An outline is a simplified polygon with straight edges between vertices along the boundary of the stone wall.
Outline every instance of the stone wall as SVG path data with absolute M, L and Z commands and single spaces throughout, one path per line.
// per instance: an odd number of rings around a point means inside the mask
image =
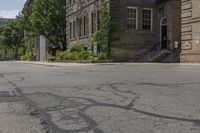
M 199 11 L 200 5 L 200 1 L 198 0 L 181 0 L 182 4 L 182 26 L 181 30 L 182 36 L 182 52 L 180 58 L 182 63 L 183 62 L 192 62 L 192 63 L 196 62 L 200 62 L 200 9 Z
M 178 42 L 180 45 L 181 41 L 181 1 L 179 0 L 172 0 L 171 5 L 172 9 L 171 7 L 172 19 L 172 23 L 171 21 L 172 25 L 172 38 L 171 40 L 172 48 L 174 48 L 175 42 Z
M 88 31 L 88 35 L 87 35 L 80 37 L 78 35 L 78 29 L 76 29 L 76 37 L 72 38 L 69 37 L 69 33 L 67 37 L 68 41 L 68 47 L 70 47 L 76 44 L 80 44 L 84 46 L 86 48 L 90 49 L 92 44 L 91 43 L 92 35 L 92 31 L 91 27 L 92 23 L 92 18 L 91 16 L 92 12 L 97 12 L 99 9 L 99 0 L 89 0 L 91 1 L 85 0 L 76 0 L 76 2 L 74 4 L 70 5 L 68 3 L 67 8 L 67 27 L 68 27 L 67 31 L 69 31 L 69 23 L 73 21 L 77 21 L 78 18 L 82 18 L 83 16 L 87 16 L 88 18 L 88 26 L 89 24 Z M 76 22 L 76 26 L 77 28 L 77 24 Z
M 144 1 L 138 0 L 111 0 L 111 5 L 110 3 L 111 9 L 111 15 L 112 25 L 116 31 L 116 32 L 113 33 L 113 37 L 112 39 L 113 41 L 111 45 L 111 56 L 113 60 L 118 61 L 131 61 L 135 59 L 135 57 L 139 55 L 150 48 L 157 43 L 158 43 L 158 40 L 156 36 L 156 22 L 155 24 L 156 18 L 156 13 L 155 6 L 156 8 L 155 1 L 153 0 L 142 0 Z M 126 25 L 127 17 L 127 7 L 136 7 L 138 11 L 138 29 L 134 30 L 128 30 Z M 143 30 L 142 27 L 142 10 L 143 8 L 147 8 L 152 9 L 153 13 L 153 25 L 152 30 L 148 31 Z

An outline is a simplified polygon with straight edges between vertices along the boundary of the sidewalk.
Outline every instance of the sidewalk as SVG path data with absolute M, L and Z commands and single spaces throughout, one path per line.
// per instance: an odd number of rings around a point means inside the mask
M 38 65 L 53 66 L 57 67 L 55 66 L 60 67 L 65 67 L 70 66 L 68 67 L 75 66 L 91 66 L 95 64 L 89 63 L 68 63 L 54 62 L 47 62 L 33 61 L 15 61 L 18 63 L 31 64 Z
M 47 62 L 33 61 L 16 61 L 14 62 L 27 64 L 42 65 L 48 66 L 63 67 L 70 67 L 75 66 L 73 67 L 80 66 L 89 66 L 104 65 L 113 65 L 122 64 L 126 64 L 124 63 L 69 63 L 65 62 L 67 63 L 57 62 Z
M 85 66 L 92 66 L 107 65 L 135 65 L 133 66 L 142 65 L 162 65 L 164 66 L 169 65 L 173 66 L 171 65 L 180 66 L 200 66 L 200 63 L 141 63 L 127 62 L 119 63 L 115 62 L 111 63 L 69 63 L 65 62 L 67 63 L 57 62 L 48 62 L 32 61 L 16 61 L 14 62 L 27 64 L 42 65 L 46 66 L 61 67 L 74 67 L 78 66 L 76 67 Z

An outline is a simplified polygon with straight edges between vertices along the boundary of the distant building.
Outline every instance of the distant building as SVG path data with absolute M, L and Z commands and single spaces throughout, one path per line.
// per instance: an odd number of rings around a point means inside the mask
M 13 20 L 9 18 L 0 18 L 0 26 L 4 24 L 10 20 Z

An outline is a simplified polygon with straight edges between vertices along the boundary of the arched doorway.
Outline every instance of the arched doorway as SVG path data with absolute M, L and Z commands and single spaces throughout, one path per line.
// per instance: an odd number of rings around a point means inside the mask
M 160 29 L 161 29 L 160 33 L 161 41 L 161 49 L 167 49 L 168 47 L 168 43 L 167 45 L 168 39 L 167 40 L 168 37 L 167 32 L 168 26 L 167 25 L 168 23 L 166 18 L 163 18 L 161 21 L 161 25 Z

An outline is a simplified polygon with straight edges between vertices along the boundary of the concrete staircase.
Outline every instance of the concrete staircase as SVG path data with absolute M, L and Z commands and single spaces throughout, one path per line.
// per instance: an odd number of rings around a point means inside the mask
M 161 52 L 150 61 L 155 62 L 162 62 L 166 59 L 171 55 L 171 51 L 167 50 L 161 50 Z
M 150 49 L 145 52 L 144 53 L 140 55 L 135 58 L 135 62 L 163 62 L 168 58 L 172 57 L 173 56 L 173 52 L 167 49 L 161 49 L 160 46 L 161 43 L 160 43 L 158 44 L 157 44 Z

